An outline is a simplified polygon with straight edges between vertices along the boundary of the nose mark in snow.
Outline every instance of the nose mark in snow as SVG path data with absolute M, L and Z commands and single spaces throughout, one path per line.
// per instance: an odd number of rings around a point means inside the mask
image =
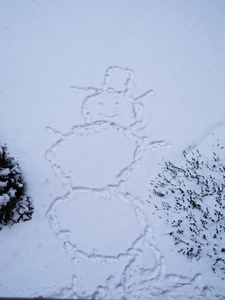
M 154 233 L 145 213 L 143 204 L 144 200 L 126 190 L 126 183 L 142 165 L 146 151 L 166 149 L 170 145 L 164 140 L 151 140 L 147 137 L 141 135 L 140 130 L 135 130 L 135 124 L 140 128 L 144 128 L 142 117 L 143 103 L 147 97 L 154 95 L 154 90 L 149 90 L 137 97 L 132 97 L 132 89 L 134 77 L 134 70 L 117 66 L 111 66 L 105 72 L 103 82 L 100 88 L 74 86 L 71 88 L 90 93 L 83 101 L 81 109 L 85 124 L 73 124 L 69 132 L 63 133 L 49 126 L 46 127 L 46 131 L 58 139 L 45 153 L 45 157 L 49 162 L 53 172 L 62 185 L 64 194 L 53 200 L 47 212 L 47 216 L 52 230 L 56 237 L 61 240 L 66 253 L 70 256 L 75 268 L 71 288 L 62 289 L 59 293 L 59 297 L 98 299 L 155 299 L 169 299 L 166 297 L 174 297 L 185 289 L 196 296 L 196 283 L 194 279 L 175 274 L 168 274 L 166 270 L 166 261 L 159 249 L 154 238 Z M 62 151 L 65 159 L 72 162 L 72 157 L 81 144 L 80 140 L 85 141 L 87 147 L 91 147 L 88 143 L 98 137 L 97 141 L 103 145 L 99 152 L 94 152 L 95 145 L 90 145 L 93 150 L 93 160 L 97 159 L 95 155 L 103 156 L 107 133 L 110 142 L 112 132 L 123 138 L 125 142 L 133 145 L 133 154 L 129 156 L 130 161 L 118 162 L 108 159 L 105 178 L 117 162 L 118 170 L 106 184 L 95 186 L 84 182 L 90 175 L 89 164 L 84 174 L 79 167 L 69 165 L 70 169 L 74 167 L 79 177 L 72 176 L 70 171 L 58 158 L 58 152 Z M 107 103 L 114 103 L 111 107 L 120 109 L 121 102 L 123 106 L 122 118 L 115 123 L 111 120 L 121 116 L 120 110 L 116 113 L 107 111 L 110 107 Z M 84 269 L 88 261 L 94 270 L 90 281 L 90 271 L 85 282 Z M 95 113 L 101 119 L 92 119 L 91 109 L 95 109 L 94 101 L 103 111 Z M 80 167 L 87 159 L 84 147 L 80 153 Z M 100 163 L 92 177 L 98 178 L 98 169 L 103 167 Z M 72 148 L 67 158 L 67 145 L 71 141 Z M 84 184 L 77 184 L 82 177 Z M 199 294 L 204 293 L 203 288 L 199 290 Z M 114 151 L 121 146 L 116 144 Z M 108 101 L 103 102 L 101 96 Z M 197 281 L 201 281 L 200 274 Z M 122 151 L 128 151 L 126 147 Z M 104 136 L 103 142 L 100 137 Z M 86 284 L 85 288 L 81 287 Z

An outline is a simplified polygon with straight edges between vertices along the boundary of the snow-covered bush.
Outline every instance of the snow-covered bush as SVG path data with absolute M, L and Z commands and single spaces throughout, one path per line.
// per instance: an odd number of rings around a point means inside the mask
M 203 158 L 198 149 L 188 153 L 183 151 L 184 161 L 184 166 L 175 166 L 172 162 L 166 161 L 161 173 L 151 182 L 150 195 L 150 202 L 156 210 L 152 213 L 157 213 L 160 218 L 164 218 L 168 225 L 169 230 L 169 234 L 174 240 L 176 246 L 179 253 L 186 255 L 190 258 L 199 260 L 203 255 L 208 258 L 214 273 L 221 273 L 224 280 L 225 268 L 225 148 L 220 146 L 219 140 L 217 145 L 212 147 L 212 151 L 211 158 L 207 161 Z M 161 200 L 157 202 L 157 197 Z
M 26 221 L 31 219 L 33 211 L 33 207 L 31 203 L 30 198 L 25 193 L 25 184 L 21 175 L 20 169 L 18 164 L 13 158 L 8 156 L 7 150 L 6 146 L 0 147 L 0 230 L 2 229 L 2 225 L 11 225 L 17 223 L 21 220 Z

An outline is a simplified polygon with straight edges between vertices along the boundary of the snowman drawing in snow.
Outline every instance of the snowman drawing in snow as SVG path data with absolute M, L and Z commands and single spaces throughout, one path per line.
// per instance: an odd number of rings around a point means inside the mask
M 132 257 L 132 251 L 140 250 L 144 243 L 153 251 L 154 246 L 149 243 L 150 228 L 144 214 L 142 200 L 129 193 L 125 188 L 125 183 L 141 165 L 145 151 L 166 147 L 168 145 L 163 141 L 151 141 L 145 136 L 141 135 L 142 121 L 143 99 L 154 94 L 152 89 L 135 98 L 131 94 L 134 73 L 130 69 L 112 66 L 106 70 L 101 88 L 85 87 L 72 87 L 78 90 L 91 93 L 82 101 L 81 113 L 84 119 L 84 123 L 73 126 L 69 132 L 63 133 L 50 127 L 46 127 L 46 131 L 56 136 L 57 140 L 46 152 L 45 157 L 50 162 L 52 170 L 61 182 L 65 193 L 52 201 L 47 213 L 51 227 L 56 236 L 61 239 L 66 250 L 75 262 L 81 258 L 87 259 L 96 262 L 108 264 L 117 260 L 122 257 Z

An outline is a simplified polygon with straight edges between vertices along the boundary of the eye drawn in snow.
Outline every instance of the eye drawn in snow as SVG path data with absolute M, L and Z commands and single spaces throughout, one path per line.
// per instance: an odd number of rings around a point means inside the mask
M 147 136 L 143 135 L 141 130 L 144 126 L 142 119 L 143 103 L 144 99 L 154 95 L 154 90 L 149 90 L 137 97 L 132 97 L 132 89 L 134 77 L 134 73 L 131 69 L 113 66 L 106 70 L 101 88 L 72 86 L 73 89 L 90 93 L 82 101 L 81 112 L 84 120 L 84 124 L 75 124 L 68 133 L 63 133 L 50 127 L 46 127 L 47 132 L 56 136 L 57 140 L 45 153 L 45 157 L 49 162 L 54 173 L 63 186 L 64 194 L 53 200 L 48 210 L 47 215 L 51 227 L 55 235 L 60 238 L 66 251 L 76 265 L 76 271 L 81 261 L 87 261 L 101 265 L 108 265 L 104 275 L 112 279 L 114 272 L 109 268 L 117 263 L 123 266 L 119 276 L 110 281 L 115 282 L 114 291 L 120 286 L 118 291 L 130 294 L 134 293 L 134 282 L 139 290 L 145 290 L 150 283 L 157 282 L 158 278 L 166 275 L 164 258 L 157 247 L 152 235 L 152 229 L 145 216 L 142 199 L 126 190 L 126 182 L 141 165 L 146 151 L 161 149 L 168 147 L 167 143 L 162 140 L 151 141 Z M 108 287 L 97 281 L 94 287 L 90 285 L 89 292 L 78 287 L 74 295 L 78 297 L 103 297 Z M 143 260 L 146 255 L 149 262 L 149 266 L 143 265 Z M 187 277 L 182 284 L 187 285 L 192 281 Z

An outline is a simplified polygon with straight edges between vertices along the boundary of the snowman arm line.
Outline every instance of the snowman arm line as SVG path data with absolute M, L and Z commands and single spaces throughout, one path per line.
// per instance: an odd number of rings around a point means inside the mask
M 59 131 L 49 126 L 47 126 L 46 128 L 45 126 L 45 131 L 50 134 L 51 134 L 61 137 L 64 135 Z
M 155 95 L 154 90 L 150 89 L 152 90 L 149 90 L 140 95 L 136 98 L 134 98 L 134 101 L 137 101 L 148 96 L 150 93 L 150 96 L 154 96 Z
M 89 86 L 90 87 L 85 87 L 71 86 L 70 89 L 75 89 L 83 91 L 93 91 L 98 92 L 100 89 Z
M 74 134 L 73 130 L 72 130 L 68 133 L 64 134 L 61 132 L 53 128 L 48 126 L 48 127 L 45 128 L 46 132 L 50 134 L 52 134 L 60 138 L 60 140 L 66 140 L 72 138 Z

